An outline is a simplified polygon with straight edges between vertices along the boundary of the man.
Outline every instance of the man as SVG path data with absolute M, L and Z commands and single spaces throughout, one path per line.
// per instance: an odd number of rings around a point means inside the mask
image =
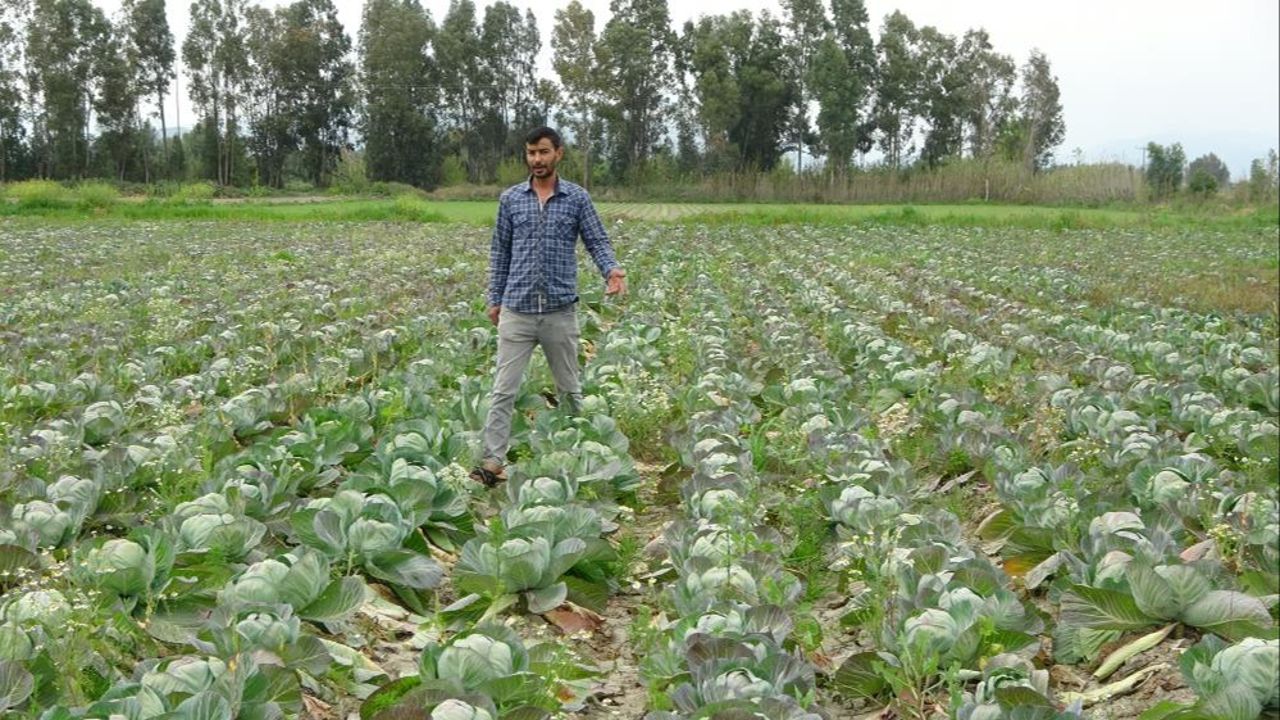
M 495 379 L 483 435 L 483 460 L 471 476 L 489 487 L 506 479 L 505 468 L 515 398 L 535 345 L 541 346 L 558 389 L 560 406 L 577 413 L 581 399 L 580 370 L 578 363 L 577 284 L 576 244 L 578 235 L 606 281 L 606 295 L 625 294 L 627 273 L 617 263 L 609 238 L 586 190 L 557 176 L 556 168 L 563 156 L 562 139 L 554 129 L 538 126 L 525 137 L 525 159 L 531 178 L 502 193 L 491 245 L 488 316 L 499 329 Z

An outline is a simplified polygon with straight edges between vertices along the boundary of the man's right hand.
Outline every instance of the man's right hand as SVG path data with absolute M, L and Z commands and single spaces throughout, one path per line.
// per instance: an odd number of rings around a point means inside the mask
M 501 306 L 499 305 L 489 306 L 487 313 L 490 320 L 493 325 L 498 325 L 501 311 Z

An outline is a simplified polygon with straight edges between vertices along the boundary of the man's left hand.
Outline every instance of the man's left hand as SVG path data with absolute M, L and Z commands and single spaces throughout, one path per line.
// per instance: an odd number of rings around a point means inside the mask
M 607 295 L 615 295 L 620 296 L 626 294 L 626 275 L 625 271 L 619 268 L 614 268 L 610 273 L 608 277 L 605 293 Z

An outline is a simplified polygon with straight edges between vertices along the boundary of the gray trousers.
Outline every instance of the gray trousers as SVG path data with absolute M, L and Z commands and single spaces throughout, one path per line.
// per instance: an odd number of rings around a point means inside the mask
M 578 362 L 579 330 L 575 303 L 565 308 L 542 314 L 523 314 L 504 308 L 499 316 L 496 370 L 490 405 L 483 433 L 484 459 L 505 464 L 510 441 L 511 423 L 515 399 L 522 382 L 535 345 L 541 346 L 557 387 L 561 408 L 576 414 L 581 406 L 580 368 Z

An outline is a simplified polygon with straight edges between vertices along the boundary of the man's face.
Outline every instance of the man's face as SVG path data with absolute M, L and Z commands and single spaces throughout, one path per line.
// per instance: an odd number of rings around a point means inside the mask
M 555 171 L 557 165 L 563 154 L 563 148 L 556 149 L 549 138 L 541 138 L 536 144 L 525 144 L 525 157 L 527 165 L 534 178 L 540 179 L 550 177 Z

